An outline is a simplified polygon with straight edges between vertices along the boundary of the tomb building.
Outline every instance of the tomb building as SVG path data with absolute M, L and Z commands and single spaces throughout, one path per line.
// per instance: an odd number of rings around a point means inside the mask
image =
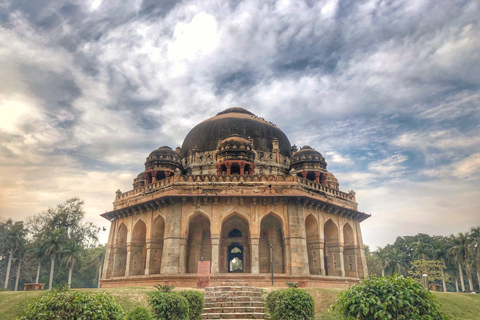
M 112 211 L 101 214 L 111 223 L 101 283 L 102 287 L 134 286 L 149 286 L 165 282 L 177 286 L 196 286 L 198 261 L 211 261 L 210 285 L 220 284 L 227 279 L 238 279 L 257 286 L 271 285 L 271 272 L 273 267 L 274 283 L 282 287 L 287 282 L 299 282 L 301 286 L 320 287 L 345 287 L 368 275 L 360 223 L 371 215 L 358 211 L 354 191 L 340 192 L 338 181 L 332 173 L 327 171 L 327 163 L 321 153 L 308 146 L 298 149 L 277 126 L 242 108 L 230 108 L 198 124 L 187 134 L 182 146 L 175 149 L 165 146 L 151 152 L 146 159 L 145 168 L 133 181 L 133 189 L 125 192 L 117 191 Z

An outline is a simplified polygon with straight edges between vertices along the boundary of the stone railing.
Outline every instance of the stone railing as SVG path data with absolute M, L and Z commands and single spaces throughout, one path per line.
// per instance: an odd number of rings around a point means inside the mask
M 289 175 L 271 175 L 266 174 L 262 175 L 175 175 L 147 185 L 117 195 L 116 202 L 123 202 L 135 197 L 152 193 L 167 193 L 173 189 L 177 189 L 177 187 L 187 187 L 186 192 L 191 192 L 189 186 L 202 187 L 205 191 L 209 187 L 215 188 L 221 186 L 230 186 L 245 189 L 252 187 L 261 187 L 294 189 L 311 193 L 338 198 L 349 201 L 355 201 L 355 196 L 354 192 L 346 193 L 297 176 Z

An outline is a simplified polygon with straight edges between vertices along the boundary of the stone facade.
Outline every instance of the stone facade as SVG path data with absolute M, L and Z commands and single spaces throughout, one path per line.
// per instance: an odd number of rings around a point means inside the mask
M 268 285 L 272 250 L 274 276 L 282 285 L 288 281 L 298 281 L 305 286 L 344 287 L 367 275 L 360 223 L 370 215 L 358 211 L 354 192 L 341 192 L 336 178 L 326 170 L 327 163 L 320 153 L 307 146 L 300 149 L 290 145 L 287 137 L 274 125 L 241 108 L 231 108 L 197 125 L 187 136 L 182 147 L 174 150 L 164 146 L 154 151 L 147 158 L 144 171 L 135 178 L 132 190 L 123 193 L 117 190 L 113 211 L 102 214 L 111 224 L 102 281 L 102 287 L 156 284 L 163 281 L 179 286 L 195 286 L 198 261 L 211 261 L 211 285 L 222 282 L 226 278 L 241 278 L 253 285 Z

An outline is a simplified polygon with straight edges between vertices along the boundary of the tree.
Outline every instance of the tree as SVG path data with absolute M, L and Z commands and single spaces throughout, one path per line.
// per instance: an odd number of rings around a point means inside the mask
M 432 252 L 432 258 L 435 260 L 439 260 L 441 263 L 443 267 L 441 270 L 442 281 L 443 291 L 447 293 L 445 278 L 446 280 L 446 277 L 444 273 L 444 269 L 446 269 L 446 265 L 445 261 L 447 256 L 447 249 L 446 242 L 447 244 L 447 239 L 446 237 L 436 236 L 438 237 L 434 237 L 434 241 L 431 246 Z
M 438 260 L 428 260 L 420 259 L 412 262 L 412 266 L 409 272 L 412 276 L 414 278 L 418 279 L 422 279 L 423 274 L 427 274 L 430 281 L 439 280 L 446 280 L 443 271 L 444 267 L 442 263 Z
M 480 289 L 480 227 L 473 227 L 475 228 L 471 228 L 468 238 L 468 254 L 471 260 L 471 262 L 473 266 L 476 270 L 477 277 L 477 281 L 479 286 L 479 291 Z
M 63 233 L 61 229 L 57 229 L 49 232 L 45 235 L 44 243 L 45 255 L 50 258 L 50 268 L 49 285 L 48 290 L 52 289 L 53 277 L 54 275 L 55 261 L 57 257 L 60 253 L 62 249 L 62 246 L 64 242 L 64 237 Z
M 2 228 L 2 240 L 6 253 L 8 253 L 8 259 L 7 268 L 4 287 L 8 289 L 8 284 L 10 276 L 10 271 L 13 257 L 14 253 L 21 253 L 25 246 L 26 241 L 25 238 L 27 231 L 24 226 L 23 221 L 14 222 L 12 219 L 8 219 L 5 224 Z M 17 278 L 16 285 L 18 286 L 19 269 L 17 269 Z M 19 265 L 21 266 L 21 262 Z
M 388 253 L 386 249 L 378 247 L 377 251 L 375 253 L 376 257 L 379 259 L 381 267 L 381 270 L 382 276 L 385 276 L 385 269 L 388 265 Z
M 71 238 L 64 246 L 62 249 L 61 253 L 62 257 L 62 263 L 65 265 L 69 266 L 68 280 L 67 284 L 69 289 L 71 287 L 71 283 L 74 264 L 79 261 L 81 257 L 80 253 L 82 252 L 83 248 L 73 240 Z
M 464 282 L 463 275 L 462 263 L 464 263 L 466 254 L 466 250 L 467 238 L 464 233 L 459 233 L 458 236 L 450 235 L 450 239 L 452 243 L 452 247 L 449 249 L 458 265 L 460 280 L 463 293 L 464 291 L 465 293 L 465 286 Z

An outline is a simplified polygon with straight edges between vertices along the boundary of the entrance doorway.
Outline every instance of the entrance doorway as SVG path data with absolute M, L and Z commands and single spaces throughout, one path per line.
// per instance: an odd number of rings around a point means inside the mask
M 228 248 L 228 272 L 231 273 L 242 273 L 244 272 L 243 267 L 243 246 L 242 246 L 238 243 L 232 243 Z

